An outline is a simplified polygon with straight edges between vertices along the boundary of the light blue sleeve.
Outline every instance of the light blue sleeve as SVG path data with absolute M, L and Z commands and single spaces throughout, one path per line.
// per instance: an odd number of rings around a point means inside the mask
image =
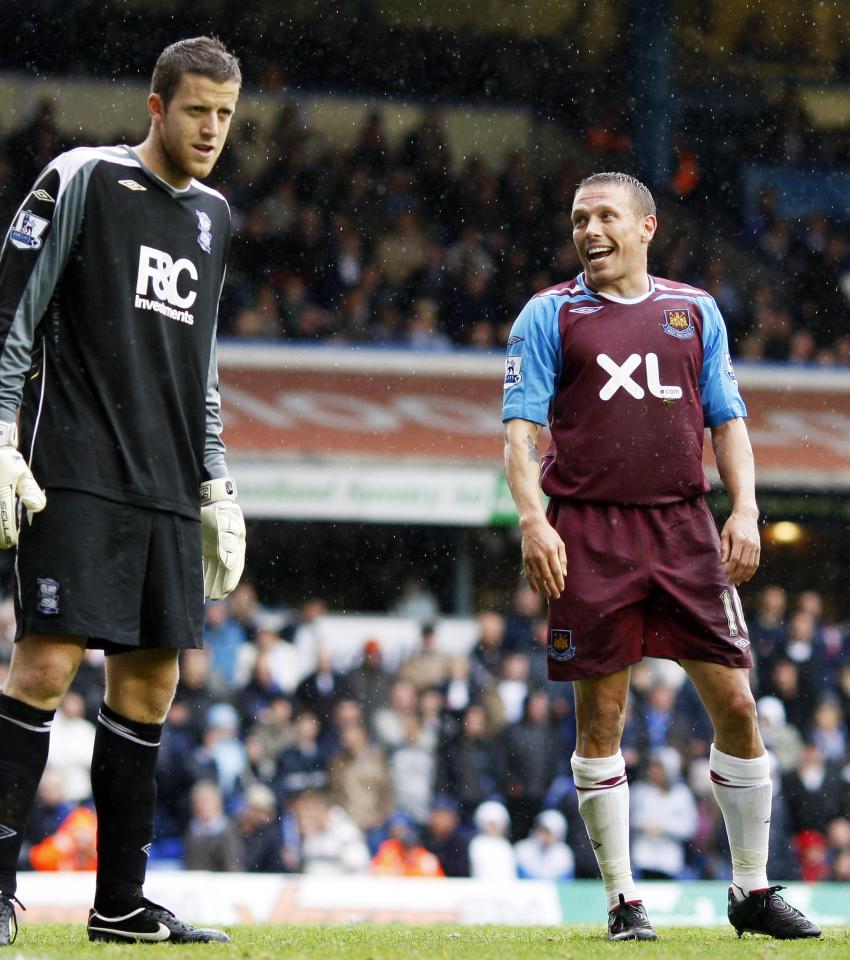
M 726 327 L 717 304 L 713 299 L 701 301 L 703 320 L 702 332 L 704 351 L 703 364 L 699 380 L 705 427 L 714 427 L 735 418 L 747 417 L 747 410 L 739 391 L 729 351 Z
M 561 340 L 558 322 L 559 307 L 563 301 L 558 297 L 545 296 L 531 299 L 520 313 L 513 325 L 508 343 L 505 365 L 504 394 L 502 416 L 503 421 L 519 418 L 543 425 L 547 424 L 551 404 L 561 372 L 562 361 Z

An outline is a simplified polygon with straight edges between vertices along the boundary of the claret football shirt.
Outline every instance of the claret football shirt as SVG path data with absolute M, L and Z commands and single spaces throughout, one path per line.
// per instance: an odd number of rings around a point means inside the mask
M 716 303 L 705 290 L 650 276 L 648 293 L 628 300 L 598 293 L 587 285 L 582 274 L 574 280 L 542 291 L 530 300 L 514 323 L 508 343 L 504 387 L 503 420 L 521 418 L 550 427 L 552 442 L 541 463 L 542 488 L 548 495 L 592 502 L 644 505 L 664 504 L 693 498 L 709 490 L 702 466 L 704 429 L 747 415 L 731 362 L 725 325 Z

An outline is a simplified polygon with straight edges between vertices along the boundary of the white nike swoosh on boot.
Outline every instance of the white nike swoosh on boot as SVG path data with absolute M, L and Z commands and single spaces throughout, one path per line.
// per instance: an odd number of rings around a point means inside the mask
M 147 933 L 126 931 L 110 927 L 98 927 L 90 925 L 89 929 L 95 931 L 108 933 L 124 937 L 130 940 L 151 941 L 155 942 L 169 939 L 171 931 L 167 926 L 159 922 L 157 931 Z

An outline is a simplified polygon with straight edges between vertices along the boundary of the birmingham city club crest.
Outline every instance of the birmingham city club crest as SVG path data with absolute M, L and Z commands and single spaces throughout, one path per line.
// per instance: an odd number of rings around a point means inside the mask
M 664 321 L 662 328 L 667 334 L 681 340 L 687 340 L 693 338 L 695 334 L 695 329 L 688 308 L 678 308 L 680 309 L 664 310 Z
M 204 252 L 211 253 L 211 219 L 204 211 L 195 210 L 198 220 L 198 230 L 199 228 L 198 242 Z
M 574 658 L 577 652 L 573 644 L 572 635 L 572 630 L 553 628 L 550 632 L 548 647 L 548 654 L 549 658 L 557 662 L 565 662 Z

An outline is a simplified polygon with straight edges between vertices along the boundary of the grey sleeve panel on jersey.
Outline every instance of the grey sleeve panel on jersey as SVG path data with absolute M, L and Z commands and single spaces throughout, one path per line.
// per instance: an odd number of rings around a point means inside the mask
M 204 469 L 207 479 L 216 479 L 228 476 L 225 460 L 225 446 L 221 438 L 222 429 L 220 393 L 218 387 L 218 374 L 216 337 L 217 321 L 214 329 L 207 383 L 206 400 L 206 433 L 204 455 Z
M 35 334 L 67 262 L 82 223 L 87 186 L 96 160 L 79 165 L 60 164 L 60 157 L 42 175 L 20 209 L 33 197 L 40 184 L 58 172 L 59 184 L 52 221 L 40 250 L 22 251 L 12 247 L 8 234 L 2 252 L 2 258 L 21 257 L 37 257 L 15 308 L 11 323 L 0 347 L 0 420 L 15 421 L 20 404 L 25 380 L 32 366 L 32 350 Z

